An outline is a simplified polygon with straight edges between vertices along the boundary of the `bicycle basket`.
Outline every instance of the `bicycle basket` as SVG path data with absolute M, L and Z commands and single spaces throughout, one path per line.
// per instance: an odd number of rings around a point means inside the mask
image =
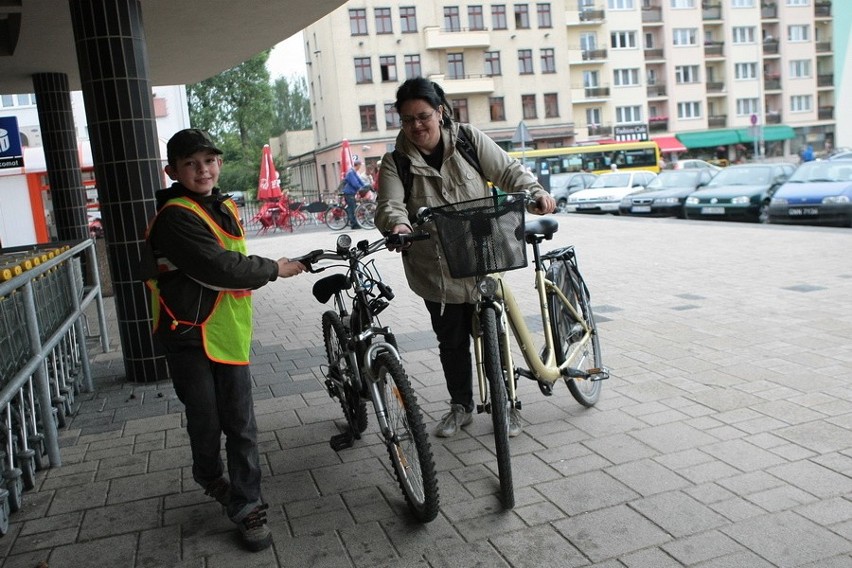
M 433 208 L 432 213 L 451 276 L 457 278 L 477 276 L 521 268 L 527 266 L 526 249 L 524 238 L 524 217 L 525 209 L 524 194 L 517 193 L 477 199 Z

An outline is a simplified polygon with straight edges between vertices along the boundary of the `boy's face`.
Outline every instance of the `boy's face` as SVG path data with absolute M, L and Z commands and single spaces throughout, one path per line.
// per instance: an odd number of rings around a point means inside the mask
M 218 182 L 222 160 L 218 154 L 208 150 L 201 150 L 191 155 L 178 159 L 174 165 L 167 165 L 165 171 L 171 179 L 180 183 L 189 190 L 200 195 L 209 195 Z

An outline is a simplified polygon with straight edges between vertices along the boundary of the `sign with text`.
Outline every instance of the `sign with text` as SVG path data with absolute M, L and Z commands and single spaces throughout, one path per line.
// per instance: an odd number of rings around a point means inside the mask
M 619 142 L 640 141 L 646 141 L 649 139 L 648 134 L 648 128 L 647 124 L 635 124 L 631 125 L 618 125 L 614 126 L 613 135 L 614 139 Z
M 20 168 L 24 165 L 22 149 L 17 121 L 17 117 L 0 117 L 0 169 L 11 168 Z

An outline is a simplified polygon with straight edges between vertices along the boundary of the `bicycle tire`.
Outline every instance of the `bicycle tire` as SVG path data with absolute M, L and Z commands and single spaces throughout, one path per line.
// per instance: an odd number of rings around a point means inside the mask
M 373 202 L 366 202 L 358 205 L 355 212 L 356 220 L 360 226 L 366 229 L 371 229 L 375 228 L 375 222 L 376 204 Z
M 347 212 L 343 207 L 337 206 L 332 206 L 325 212 L 325 222 L 328 227 L 333 230 L 342 230 L 347 226 L 348 220 Z
M 580 356 L 579 364 L 571 366 L 583 370 L 601 367 L 601 358 L 597 328 L 586 288 L 579 273 L 568 262 L 554 261 L 547 270 L 545 277 L 556 285 L 585 320 L 591 331 L 591 336 Z M 579 328 L 579 323 L 570 311 L 564 308 L 554 295 L 550 294 L 548 299 L 551 328 L 556 349 L 556 360 L 559 365 L 565 362 L 570 348 L 583 335 L 583 330 Z M 602 386 L 600 381 L 595 381 L 564 377 L 565 382 L 576 401 L 586 407 L 593 407 L 599 398 Z
M 509 432 L 508 399 L 503 374 L 497 330 L 496 312 L 493 307 L 484 306 L 479 315 L 483 346 L 484 368 L 489 387 L 491 403 L 490 408 L 494 432 L 495 446 L 500 484 L 501 500 L 505 509 L 513 509 L 515 502 L 512 475 L 511 456 L 509 444 Z
M 389 353 L 385 352 L 378 355 L 376 359 L 377 378 L 382 395 L 390 429 L 390 437 L 385 441 L 394 471 L 410 511 L 418 521 L 425 523 L 434 520 L 437 516 L 439 508 L 439 495 L 437 477 L 433 456 L 417 398 L 406 374 L 399 360 Z
M 331 396 L 336 396 L 340 403 L 342 411 L 353 434 L 357 438 L 366 430 L 368 422 L 366 407 L 366 403 L 352 386 L 350 362 L 349 357 L 344 347 L 348 342 L 347 333 L 339 315 L 333 311 L 326 311 L 322 317 L 322 326 L 324 342 L 329 363 L 329 373 L 334 375 L 344 384 L 344 388 L 335 388 Z

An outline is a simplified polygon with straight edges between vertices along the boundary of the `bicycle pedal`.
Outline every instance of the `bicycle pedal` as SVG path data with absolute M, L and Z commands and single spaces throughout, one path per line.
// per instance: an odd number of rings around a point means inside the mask
M 594 368 L 588 370 L 588 376 L 589 380 L 594 381 L 599 381 L 609 379 L 610 377 L 609 369 L 605 367 L 600 368 Z
M 331 448 L 336 452 L 352 447 L 354 444 L 355 437 L 350 430 L 346 432 L 332 436 L 329 441 Z
M 486 405 L 484 405 L 480 404 L 476 406 L 476 413 L 481 414 L 485 412 L 490 412 L 490 408 L 486 408 Z

